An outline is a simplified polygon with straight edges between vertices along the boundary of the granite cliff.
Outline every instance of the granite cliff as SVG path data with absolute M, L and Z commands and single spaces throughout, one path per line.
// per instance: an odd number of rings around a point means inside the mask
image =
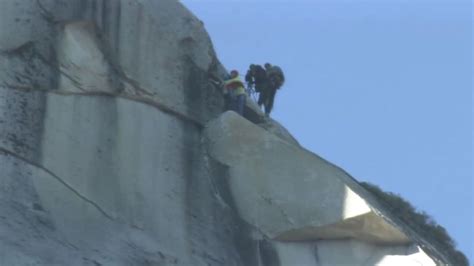
M 221 92 L 209 80 L 209 75 L 224 77 L 227 71 L 220 63 L 202 23 L 176 0 L 3 0 L 0 6 L 0 265 L 272 265 L 448 265 L 450 259 L 381 206 L 377 200 L 344 171 L 305 149 L 277 122 L 267 120 L 251 102 L 247 107 L 247 120 L 231 112 L 225 112 Z

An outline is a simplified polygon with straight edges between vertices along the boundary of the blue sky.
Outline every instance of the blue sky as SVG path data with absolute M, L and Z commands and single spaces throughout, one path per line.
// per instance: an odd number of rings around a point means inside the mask
M 212 39 L 219 58 L 228 69 L 237 69 L 244 74 L 250 63 L 275 63 L 283 68 L 287 80 L 283 89 L 278 92 L 272 117 L 279 121 L 308 149 L 342 167 L 360 181 L 368 181 L 384 189 L 401 195 L 419 209 L 425 211 L 449 232 L 463 252 L 473 261 L 473 214 L 472 122 L 473 118 L 472 97 L 472 4 L 466 0 L 382 0 L 378 1 L 320 0 L 309 1 L 247 0 L 184 0 L 184 4 L 203 21 Z

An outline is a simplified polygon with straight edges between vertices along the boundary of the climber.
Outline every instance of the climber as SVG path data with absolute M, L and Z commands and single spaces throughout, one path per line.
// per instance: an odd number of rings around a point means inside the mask
M 268 84 L 267 89 L 263 91 L 263 103 L 265 110 L 266 117 L 267 115 L 268 117 L 273 107 L 274 99 L 276 92 L 283 84 L 285 80 L 284 75 L 280 67 L 276 66 L 272 66 L 271 64 L 267 63 L 263 66 L 265 66 L 266 71 L 268 80 Z
M 244 108 L 246 100 L 246 95 L 244 85 L 240 78 L 237 70 L 232 70 L 230 73 L 230 79 L 224 81 L 224 95 L 227 95 L 229 102 L 229 109 L 234 111 L 238 113 L 243 116 Z
M 265 70 L 262 66 L 258 65 L 251 64 L 247 73 L 245 77 L 246 83 L 247 81 L 248 88 L 254 87 L 255 88 L 255 92 L 259 93 L 258 104 L 260 106 L 263 104 L 264 100 L 265 93 L 262 92 L 267 89 L 268 84 L 268 80 L 267 75 Z
M 254 86 L 256 92 L 260 93 L 265 86 L 266 86 L 267 80 L 267 75 L 265 70 L 262 66 L 258 65 L 251 64 L 247 73 L 245 77 L 248 87 L 250 87 Z
M 266 63 L 265 66 L 265 70 L 266 68 L 267 75 L 270 81 L 270 83 L 278 89 L 282 86 L 285 80 L 283 72 L 279 66 L 268 64 L 270 63 Z

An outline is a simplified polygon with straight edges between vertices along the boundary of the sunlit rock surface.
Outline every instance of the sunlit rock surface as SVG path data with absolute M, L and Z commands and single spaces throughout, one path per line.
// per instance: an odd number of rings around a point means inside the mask
M 444 264 L 443 255 L 388 213 L 344 171 L 303 149 L 285 128 L 272 119 L 266 119 L 254 103 L 248 102 L 245 119 L 231 112 L 225 113 L 221 89 L 208 80 L 210 75 L 225 78 L 226 70 L 219 62 L 202 23 L 176 0 L 37 0 L 33 1 L 3 0 L 0 4 L 0 265 L 254 265 L 425 265 Z
M 406 255 L 404 250 L 411 248 L 412 242 L 405 233 L 377 214 L 370 203 L 359 196 L 351 187 L 349 182 L 350 178 L 346 173 L 315 155 L 249 122 L 233 112 L 227 112 L 208 124 L 205 132 L 209 154 L 212 158 L 229 167 L 229 186 L 238 210 L 242 218 L 267 237 L 278 241 L 278 253 L 288 265 L 298 257 L 308 257 L 306 265 L 359 265 L 371 257 L 374 263 L 378 260 L 394 265 L 403 261 L 409 263 L 412 259 L 405 258 L 400 261 L 390 256 Z M 433 261 L 416 247 L 410 254 L 416 254 L 416 260 L 421 259 L 434 265 Z M 290 242 L 313 242 L 310 244 L 286 244 Z M 315 264 L 308 263 L 311 259 L 319 262 Z M 315 251 L 319 246 L 319 252 L 315 258 Z M 351 264 L 357 259 L 361 260 L 355 264 Z M 349 241 L 340 239 L 353 239 Z

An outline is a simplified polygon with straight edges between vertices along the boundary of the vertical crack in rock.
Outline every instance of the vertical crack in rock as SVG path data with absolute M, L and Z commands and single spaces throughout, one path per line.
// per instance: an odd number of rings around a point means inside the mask
M 319 251 L 317 241 L 314 245 L 314 255 L 315 261 L 317 264 L 317 266 L 319 266 L 321 262 L 320 263 Z
M 229 166 L 220 163 L 211 157 L 207 149 L 209 140 L 202 136 L 201 141 L 204 156 L 207 163 L 209 182 L 214 198 L 217 198 L 217 202 L 224 201 L 220 205 L 227 209 L 230 217 L 229 220 L 221 220 L 221 223 L 230 224 L 232 230 L 228 233 L 231 233 L 231 240 L 238 253 L 240 259 L 244 265 L 273 266 L 279 265 L 278 255 L 272 247 L 271 243 L 265 238 L 263 233 L 259 231 L 259 229 L 252 226 L 242 219 L 239 213 L 230 188 L 229 179 Z
M 281 265 L 277 251 L 270 241 L 266 239 L 263 239 L 258 241 L 259 249 L 259 256 L 261 260 L 263 266 L 277 266 Z
M 53 14 L 45 8 L 41 1 L 42 0 L 36 0 L 36 2 L 40 10 L 40 14 L 43 16 L 46 21 L 52 23 L 56 23 L 55 19 Z

